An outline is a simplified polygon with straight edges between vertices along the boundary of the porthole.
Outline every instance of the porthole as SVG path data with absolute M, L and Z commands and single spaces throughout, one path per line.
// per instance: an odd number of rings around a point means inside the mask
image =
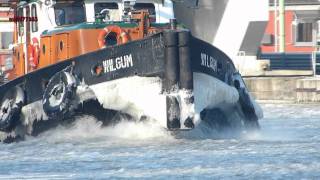
M 45 54 L 46 48 L 45 44 L 44 46 L 43 44 L 42 49 L 43 54 Z
M 64 46 L 63 41 L 60 41 L 59 46 L 61 52 L 63 49 L 63 44 Z
M 104 70 L 102 65 L 100 64 L 98 64 L 96 65 L 91 68 L 91 72 L 93 76 L 101 76 Z

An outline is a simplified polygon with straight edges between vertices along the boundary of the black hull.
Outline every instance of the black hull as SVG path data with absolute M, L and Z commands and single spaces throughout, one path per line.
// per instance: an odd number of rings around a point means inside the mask
M 225 54 L 215 47 L 194 37 L 187 31 L 168 31 L 156 34 L 142 40 L 135 41 L 122 45 L 107 48 L 73 58 L 27 74 L 0 86 L 0 100 L 9 91 L 14 87 L 18 86 L 25 90 L 25 105 L 31 104 L 42 100 L 47 86 L 53 76 L 58 72 L 66 70 L 75 77 L 78 82 L 84 82 L 88 86 L 134 76 L 145 77 L 160 77 L 163 83 L 162 92 L 167 94 L 178 89 L 193 91 L 193 73 L 202 73 L 219 80 L 230 86 L 234 86 L 233 77 L 237 72 L 231 60 Z M 180 121 L 180 117 L 170 114 L 170 109 L 167 109 L 167 125 L 169 129 L 179 129 L 181 125 L 174 122 Z M 167 101 L 167 108 L 179 108 L 179 103 L 169 95 Z M 46 129 L 51 126 L 47 123 L 41 124 L 39 129 Z M 186 101 L 193 103 L 193 96 Z M 74 111 L 86 111 L 78 108 Z M 192 124 L 186 125 L 193 129 Z M 52 120 L 52 125 L 57 124 Z M 36 131 L 41 132 L 42 130 Z
M 27 94 L 27 104 L 29 104 L 42 99 L 42 95 L 51 77 L 56 73 L 63 70 L 68 67 L 72 67 L 76 76 L 80 79 L 85 81 L 89 85 L 97 84 L 103 82 L 109 81 L 132 76 L 140 76 L 144 77 L 155 76 L 161 77 L 165 81 L 176 81 L 184 87 L 192 88 L 190 77 L 188 78 L 192 72 L 199 72 L 207 74 L 216 78 L 230 85 L 232 84 L 225 78 L 237 72 L 232 62 L 223 52 L 211 45 L 205 42 L 191 36 L 189 32 L 183 31 L 179 32 L 169 31 L 171 32 L 160 33 L 142 40 L 132 42 L 119 46 L 110 47 L 70 59 L 27 74 L 0 86 L 0 98 L 12 87 L 19 85 L 23 86 Z M 129 68 L 125 68 L 105 73 L 99 76 L 92 74 L 92 68 L 98 65 L 103 66 L 103 61 L 112 59 L 114 61 L 116 57 L 122 57 L 126 55 L 132 55 L 133 66 Z M 217 60 L 217 69 L 213 70 L 210 66 L 210 58 Z M 206 64 L 201 66 L 201 54 L 207 55 Z M 183 64 L 179 63 L 179 50 L 182 57 L 188 60 Z M 186 38 L 180 41 L 190 38 L 190 42 L 181 42 L 185 45 L 179 45 L 179 38 Z M 191 66 L 186 68 L 182 72 L 183 66 Z M 177 82 L 169 82 L 167 84 L 174 84 Z M 185 81 L 190 81 L 189 84 Z M 115 68 L 115 63 L 113 67 Z

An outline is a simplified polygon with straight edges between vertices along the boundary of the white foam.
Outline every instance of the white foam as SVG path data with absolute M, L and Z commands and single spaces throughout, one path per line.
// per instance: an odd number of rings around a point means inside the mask
M 87 140 L 98 138 L 108 140 L 117 138 L 131 140 L 141 140 L 157 138 L 164 138 L 171 139 L 170 133 L 161 126 L 158 122 L 150 121 L 139 122 L 131 121 L 127 121 L 125 118 L 119 123 L 114 126 L 103 127 L 101 122 L 96 120 L 93 116 L 84 115 L 83 116 L 79 116 L 75 122 L 68 126 L 60 126 L 55 129 L 46 132 L 40 135 L 40 137 L 47 141 L 52 142 L 71 142 Z
M 16 133 L 17 132 L 13 131 L 9 133 L 4 132 L 0 131 L 0 142 L 1 142 L 8 138 L 9 137 L 16 137 Z

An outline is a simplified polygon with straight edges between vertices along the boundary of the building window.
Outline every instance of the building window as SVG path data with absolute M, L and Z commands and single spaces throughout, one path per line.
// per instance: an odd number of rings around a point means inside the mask
M 313 42 L 313 23 L 307 22 L 305 23 L 298 23 L 296 29 L 296 41 L 297 43 L 302 42 L 302 43 L 309 42 Z
M 298 21 L 293 23 L 293 35 L 294 45 L 299 46 L 314 46 L 316 41 L 316 33 L 315 22 L 307 21 Z
M 297 10 L 295 11 L 294 12 L 294 16 L 295 20 L 293 21 L 292 34 L 293 34 L 292 38 L 294 45 L 299 46 L 313 46 L 316 44 L 317 28 L 317 22 L 319 18 L 319 11 L 317 10 Z
M 37 18 L 37 12 L 36 5 L 34 4 L 32 4 L 31 9 L 31 17 L 35 18 L 36 16 Z M 38 22 L 36 21 L 31 21 L 32 32 L 37 32 L 38 30 Z

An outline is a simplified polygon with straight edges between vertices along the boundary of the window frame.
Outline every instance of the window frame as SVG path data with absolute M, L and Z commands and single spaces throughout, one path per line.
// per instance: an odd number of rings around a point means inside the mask
M 85 3 L 82 1 L 77 2 L 78 4 L 82 6 L 77 6 L 80 7 L 81 7 L 83 11 L 83 20 L 82 22 L 72 23 L 67 23 L 67 17 L 69 17 L 68 13 L 65 12 L 70 12 L 65 9 L 65 8 L 59 6 L 62 4 L 68 4 L 68 5 L 69 6 L 64 6 L 68 8 L 73 6 L 76 1 L 72 2 L 64 3 L 58 4 L 60 3 L 55 4 L 54 8 L 55 24 L 58 26 L 67 26 L 74 25 L 82 23 L 87 22 L 86 7 Z M 62 10 L 64 14 L 64 22 L 62 25 L 60 21 L 60 24 L 57 23 L 57 16 L 56 11 L 57 9 Z M 71 3 L 70 6 L 69 3 L 70 3 Z
M 34 32 L 38 32 L 39 28 L 38 25 L 38 21 L 31 21 L 31 30 L 34 34 Z M 34 17 L 32 18 L 36 17 L 37 19 L 37 6 L 36 4 L 32 4 L 31 7 L 31 17 Z
M 96 12 L 96 7 L 97 9 L 96 5 L 99 4 L 116 4 L 117 8 L 115 9 L 116 8 L 111 8 L 111 10 L 114 10 L 118 9 L 119 11 L 119 4 L 116 2 L 95 2 L 94 5 L 94 13 L 97 14 L 95 13 L 99 13 L 101 12 Z M 107 9 L 109 9 L 108 7 Z
M 316 21 L 311 19 L 307 20 L 295 19 L 297 20 L 293 21 L 292 28 L 292 37 L 294 46 L 315 46 L 316 44 L 316 36 L 317 32 L 316 25 Z M 299 29 L 299 24 L 307 24 L 305 23 L 310 23 L 312 25 L 311 34 L 312 37 L 310 38 L 313 39 L 309 42 L 298 41 L 299 32 L 298 27 Z
M 152 22 L 156 22 L 157 20 L 157 14 L 158 16 L 157 9 L 157 5 L 155 3 L 151 2 L 137 2 L 136 4 L 135 2 L 134 8 L 135 10 L 137 6 L 144 6 L 144 8 L 141 8 L 141 7 L 136 10 L 147 9 L 149 13 L 149 15 L 150 17 L 154 19 L 153 20 Z M 150 12 L 151 7 L 152 5 L 153 12 Z M 152 14 L 153 13 L 155 14 Z
M 17 26 L 18 24 L 18 35 L 19 37 L 23 37 L 24 35 L 24 21 L 18 21 Z M 19 7 L 17 11 L 17 16 L 20 17 L 24 16 L 24 9 L 23 7 Z
M 150 15 L 152 15 L 157 16 L 156 7 L 156 5 L 154 3 L 150 2 L 145 2 L 147 3 L 143 2 L 137 2 L 136 4 L 135 2 L 134 8 L 136 8 L 138 6 L 144 6 L 148 8 L 140 8 L 136 10 L 146 9 L 149 11 Z M 151 12 L 149 10 L 151 7 L 152 6 L 153 6 L 154 12 L 154 14 L 151 14 Z

